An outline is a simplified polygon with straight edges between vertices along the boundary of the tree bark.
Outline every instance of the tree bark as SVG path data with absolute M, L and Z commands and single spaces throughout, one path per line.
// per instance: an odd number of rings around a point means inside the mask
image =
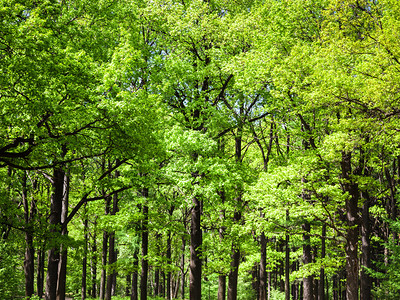
M 289 236 L 288 232 L 286 232 L 285 241 L 285 300 L 290 300 L 290 283 L 289 279 L 290 269 L 290 255 L 289 240 Z M 289 212 L 290 211 L 286 210 L 286 217 L 287 223 L 289 220 Z
M 94 298 L 97 296 L 97 287 L 96 283 L 97 273 L 97 250 L 96 231 L 96 219 L 94 223 L 93 238 L 92 246 L 91 265 L 91 274 L 92 282 L 91 293 L 91 297 Z
M 38 252 L 37 262 L 38 260 L 37 267 L 37 277 L 36 281 L 37 285 L 37 295 L 40 297 L 38 298 L 42 298 L 44 294 L 43 290 L 44 288 L 44 264 L 45 256 L 45 252 L 42 247 Z
M 171 288 L 172 290 L 171 281 L 171 272 L 172 271 L 168 270 L 167 275 L 167 300 L 171 300 L 172 297 L 172 293 Z M 171 234 L 172 233 L 168 232 L 167 245 L 167 251 L 166 256 L 168 265 L 169 264 L 171 264 Z
M 106 284 L 106 280 L 107 276 L 106 271 L 108 248 L 108 234 L 105 230 L 103 233 L 102 250 L 102 267 L 101 272 L 100 285 L 99 298 L 103 300 L 105 297 Z
M 65 172 L 59 167 L 55 167 L 53 170 L 53 192 L 51 198 L 51 204 L 50 208 L 51 210 L 49 220 L 50 228 L 50 232 L 54 241 L 55 241 L 61 233 L 59 228 L 61 228 L 61 221 L 62 207 L 64 188 L 64 180 Z M 60 257 L 60 247 L 54 244 L 48 252 L 48 257 L 45 298 L 47 300 L 56 300 L 57 294 L 58 272 Z
M 228 285 L 227 300 L 236 300 L 237 298 L 237 293 L 238 273 L 240 261 L 240 250 L 236 244 L 237 243 L 233 243 L 232 247 L 231 262 L 231 268 L 228 277 Z M 241 217 L 241 213 L 239 212 L 235 212 L 234 215 L 234 222 L 240 221 Z
M 189 285 L 190 293 L 190 300 L 201 300 L 201 292 L 202 270 L 202 262 L 201 258 L 202 248 L 201 250 L 202 242 L 201 215 L 201 202 L 196 195 L 193 199 L 193 205 L 191 213 L 191 233 L 190 256 L 190 281 Z
M 372 279 L 366 270 L 366 268 L 371 268 L 370 241 L 370 234 L 371 230 L 370 221 L 369 209 L 370 205 L 370 198 L 367 192 L 362 210 L 361 239 L 361 265 L 362 263 L 360 286 L 360 298 L 364 300 L 371 300 L 372 298 L 371 292 L 372 288 Z
M 318 288 L 318 300 L 325 300 L 325 286 L 324 281 L 325 283 L 325 277 L 324 268 L 321 268 L 320 272 L 320 276 Z M 322 227 L 321 242 L 321 259 L 324 259 L 326 254 L 326 245 L 325 241 L 326 231 L 326 226 L 324 223 Z
M 147 256 L 148 252 L 148 220 L 149 222 L 148 215 L 148 207 L 147 205 L 143 205 L 143 209 L 142 232 L 142 259 L 141 263 L 142 265 L 140 285 L 140 299 L 143 300 L 147 300 L 147 291 L 148 271 L 148 260 Z M 142 196 L 145 198 L 149 197 L 148 196 L 148 190 L 149 189 L 145 188 L 142 191 Z
M 34 293 L 34 263 L 35 249 L 33 243 L 33 236 L 31 226 L 30 224 L 35 213 L 35 207 L 32 199 L 31 209 L 29 209 L 28 195 L 27 188 L 27 179 L 25 171 L 22 179 L 22 197 L 24 210 L 25 228 L 25 239 L 26 245 L 24 263 L 25 285 L 25 297 L 31 297 Z
M 108 266 L 112 266 L 112 271 L 109 272 L 107 278 L 106 290 L 105 299 L 107 300 L 111 300 L 111 297 L 114 295 L 115 291 L 116 281 L 116 277 L 115 264 L 117 260 L 117 253 L 115 247 L 115 231 L 114 231 L 109 234 L 109 243 L 108 248 L 109 252 L 108 257 Z M 113 198 L 113 207 L 111 213 L 111 215 L 115 215 L 117 213 L 118 209 L 118 195 L 114 193 Z
M 226 275 L 219 275 L 218 280 L 218 300 L 225 300 L 226 298 Z
M 132 279 L 131 296 L 131 300 L 138 300 L 138 267 L 139 269 L 138 262 L 138 253 L 135 249 L 133 256 L 133 261 L 134 265 L 133 267 L 134 271 L 132 275 Z
M 259 251 L 261 252 L 259 276 L 260 280 L 259 287 L 259 299 L 262 300 L 266 300 L 267 298 L 267 282 L 266 261 L 266 254 L 267 240 L 263 231 L 260 236 L 260 246 L 261 250 Z
M 86 209 L 86 203 L 84 206 L 84 250 L 82 262 L 82 274 L 81 283 L 82 281 L 81 288 L 81 298 L 82 300 L 86 299 L 87 291 L 87 265 L 88 245 L 88 221 Z
M 60 259 L 58 269 L 57 295 L 57 300 L 65 300 L 66 286 L 67 262 L 67 245 L 60 244 Z M 64 224 L 68 216 L 69 191 L 69 177 L 64 173 L 63 188 L 62 213 L 61 214 L 61 224 Z M 64 236 L 68 235 L 67 226 L 63 226 L 61 234 Z
M 358 206 L 359 194 L 358 185 L 352 181 L 351 176 L 352 172 L 351 161 L 351 152 L 343 152 L 341 166 L 343 183 L 342 181 L 343 190 L 349 194 L 346 200 L 346 222 L 348 227 L 346 233 L 346 244 L 345 248 L 346 256 L 346 296 L 347 300 L 358 300 L 358 234 Z
M 304 264 L 308 264 L 312 262 L 312 258 L 310 240 L 310 224 L 305 222 L 302 226 L 304 232 L 303 235 L 303 262 Z M 303 299 L 306 300 L 313 300 L 313 280 L 312 276 L 308 276 L 303 278 Z
M 184 234 L 182 237 L 182 245 L 181 252 L 182 250 L 181 263 L 181 267 L 180 265 L 181 271 L 181 299 L 185 299 L 185 281 L 186 283 L 185 276 L 185 258 L 186 240 Z

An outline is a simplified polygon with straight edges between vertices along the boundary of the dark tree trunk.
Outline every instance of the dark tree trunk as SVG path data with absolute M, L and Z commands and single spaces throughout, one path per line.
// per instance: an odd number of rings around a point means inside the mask
M 219 275 L 218 280 L 218 300 L 225 300 L 226 298 L 226 275 Z
M 139 269 L 138 262 L 139 264 L 138 258 L 138 254 L 136 250 L 135 251 L 133 255 L 134 256 L 133 259 L 134 266 L 133 267 L 134 271 L 132 275 L 132 279 L 131 296 L 131 300 L 138 300 L 138 267 Z
M 290 256 L 289 239 L 289 235 L 290 234 L 286 233 L 285 240 L 285 300 L 290 300 L 290 283 L 289 279 L 290 271 Z M 289 212 L 287 209 L 286 214 L 286 218 L 288 222 L 289 220 Z
M 366 192 L 366 195 L 362 211 L 361 241 L 361 265 L 362 263 L 360 286 L 360 295 L 361 299 L 366 300 L 371 300 L 372 298 L 371 292 L 372 288 L 372 279 L 366 270 L 366 268 L 371 268 L 370 245 L 370 234 L 371 230 L 369 213 L 370 201 L 369 195 Z
M 34 263 L 35 249 L 33 244 L 33 240 L 32 229 L 30 228 L 30 224 L 35 213 L 35 207 L 33 199 L 29 210 L 29 204 L 28 199 L 27 188 L 26 184 L 27 180 L 26 173 L 24 172 L 22 180 L 22 197 L 24 210 L 25 228 L 26 226 L 25 237 L 26 244 L 24 264 L 25 284 L 25 297 L 31 297 L 34 293 Z
M 65 300 L 66 286 L 67 262 L 67 245 L 60 244 L 60 259 L 58 268 L 57 297 L 58 300 Z M 61 234 L 64 236 L 68 235 L 67 227 L 64 223 L 68 216 L 69 191 L 69 178 L 65 173 L 64 177 L 63 184 L 64 185 L 63 190 L 62 211 L 61 216 L 61 224 L 63 224 L 63 228 Z
M 349 194 L 346 200 L 346 220 L 348 228 L 346 234 L 346 244 L 345 248 L 346 258 L 346 294 L 347 300 L 358 300 L 358 238 L 359 234 L 358 223 L 358 206 L 359 194 L 358 185 L 352 181 L 351 177 L 352 173 L 351 162 L 351 153 L 347 153 L 343 152 L 341 166 L 343 183 L 342 181 L 343 190 Z
M 232 246 L 231 262 L 231 266 L 230 271 L 228 277 L 228 285 L 227 300 L 237 300 L 237 293 L 238 273 L 240 261 L 240 251 L 239 246 L 237 242 L 233 241 Z M 239 123 L 235 137 L 235 159 L 237 163 L 241 163 L 242 159 L 242 141 L 243 123 Z M 241 220 L 242 216 L 240 211 L 242 204 L 242 191 L 238 188 L 238 195 L 236 199 L 236 207 L 234 215 L 233 222 L 237 224 Z M 244 112 L 243 104 L 240 108 L 240 115 L 242 116 Z
M 81 298 L 82 300 L 86 299 L 87 291 L 86 292 L 87 286 L 87 264 L 88 244 L 88 221 L 86 209 L 86 203 L 84 206 L 85 217 L 84 215 L 84 249 L 82 264 L 82 274 L 81 283 L 82 281 L 81 290 Z
M 115 255 L 115 232 L 111 232 L 109 235 L 108 256 L 108 267 L 112 266 L 109 270 L 107 277 L 106 288 L 105 299 L 107 300 L 111 300 L 112 294 L 113 283 L 115 274 L 114 266 L 113 266 Z
M 108 250 L 108 234 L 105 230 L 103 233 L 102 250 L 102 265 L 100 283 L 100 288 L 99 295 L 100 299 L 105 299 L 106 281 L 107 276 L 106 273 L 107 258 Z
M 171 264 L 171 234 L 172 233 L 168 232 L 167 245 L 167 251 L 166 256 L 168 265 L 169 264 Z M 168 271 L 167 274 L 167 300 L 171 300 L 172 295 L 171 286 L 171 271 Z
M 160 277 L 160 271 L 157 267 L 155 271 L 154 289 L 154 295 L 157 296 L 159 295 Z M 183 297 L 182 299 L 184 299 Z
M 37 295 L 40 297 L 38 298 L 42 298 L 44 294 L 43 292 L 44 286 L 44 267 L 45 253 L 43 249 L 40 249 L 38 253 L 37 262 L 38 260 L 37 267 Z
M 180 265 L 181 271 L 181 299 L 185 299 L 185 281 L 186 283 L 185 276 L 185 255 L 186 241 L 185 236 L 182 236 L 182 245 L 181 252 L 182 250 L 181 263 L 181 267 Z
M 32 234 L 26 233 L 25 239 L 26 241 L 25 259 L 24 262 L 25 284 L 25 296 L 27 297 L 31 297 L 34 293 L 34 263 L 35 249 L 33 245 L 33 238 Z
M 116 277 L 115 264 L 117 260 L 117 253 L 115 247 L 115 233 L 114 231 L 109 234 L 109 243 L 108 248 L 109 252 L 108 257 L 108 266 L 112 266 L 110 271 L 108 274 L 107 279 L 105 299 L 107 300 L 111 300 L 111 297 L 114 295 L 116 286 Z M 114 193 L 113 200 L 113 207 L 111 213 L 111 215 L 115 215 L 118 211 L 118 195 Z
M 141 273 L 140 288 L 140 299 L 143 300 L 147 300 L 147 292 L 148 270 L 148 260 L 147 256 L 148 252 L 148 216 L 148 207 L 147 205 L 143 205 L 143 209 L 142 232 L 142 263 L 141 261 L 142 267 Z M 149 189 L 145 188 L 142 191 L 142 196 L 145 198 L 149 197 L 148 196 L 148 190 Z
M 318 300 L 325 300 L 325 286 L 324 281 L 325 283 L 325 277 L 324 268 L 321 268 L 320 272 L 320 276 L 318 288 Z M 324 259 L 326 254 L 326 245 L 325 241 L 326 231 L 326 227 L 325 223 L 322 227 L 321 242 L 321 259 Z
M 237 298 L 237 293 L 238 273 L 240 261 L 240 251 L 237 244 L 233 243 L 232 247 L 231 262 L 231 267 L 228 278 L 228 285 L 227 300 L 236 300 Z M 238 222 L 241 218 L 241 213 L 239 212 L 235 212 L 234 215 L 234 222 Z
M 55 240 L 60 233 L 61 223 L 62 206 L 64 190 L 64 182 L 65 172 L 60 168 L 54 168 L 53 173 L 53 192 L 51 198 L 51 204 L 50 208 L 51 210 L 49 220 L 50 228 L 50 232 L 52 235 L 52 239 Z M 54 245 L 48 252 L 48 258 L 46 283 L 45 300 L 56 300 L 57 294 L 58 272 L 60 257 L 60 250 L 59 246 Z
M 201 292 L 202 270 L 202 262 L 201 258 L 202 250 L 201 248 L 202 244 L 201 214 L 201 201 L 195 196 L 193 199 L 193 205 L 191 213 L 191 233 L 190 256 L 190 281 L 189 285 L 190 293 L 190 300 L 201 300 Z
M 302 226 L 304 232 L 303 235 L 303 262 L 304 264 L 308 264 L 312 262 L 312 257 L 309 232 L 310 234 L 310 224 L 305 222 Z M 313 280 L 312 276 L 308 276 L 308 277 L 303 278 L 303 299 L 306 300 L 313 300 Z
M 92 280 L 91 295 L 92 298 L 96 298 L 97 294 L 97 287 L 96 283 L 97 273 L 97 248 L 96 233 L 96 229 L 94 229 L 93 232 L 92 250 L 91 261 L 91 276 Z M 96 222 L 95 220 L 94 227 L 96 227 Z
M 218 300 L 225 300 L 226 298 L 226 274 L 220 274 L 218 278 Z M 221 226 L 219 229 L 219 237 L 221 241 L 224 239 L 225 226 Z M 226 204 L 225 203 L 225 192 L 223 191 L 219 191 L 218 194 L 220 196 L 222 205 Z M 220 220 L 222 223 L 225 219 L 225 211 L 223 208 L 220 213 Z M 222 140 L 220 147 L 222 152 L 224 144 Z
M 267 240 L 264 233 L 261 233 L 260 238 L 261 253 L 260 264 L 260 268 L 259 272 L 260 272 L 259 276 L 260 280 L 259 287 L 259 299 L 262 300 L 266 300 L 267 298 L 267 282 L 266 261 L 266 252 Z
M 131 295 L 132 279 L 132 278 L 131 274 L 127 274 L 126 277 L 125 295 L 126 297 L 130 297 Z

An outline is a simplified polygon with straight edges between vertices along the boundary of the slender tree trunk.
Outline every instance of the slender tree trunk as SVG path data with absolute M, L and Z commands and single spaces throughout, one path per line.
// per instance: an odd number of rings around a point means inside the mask
M 88 245 L 88 220 L 86 208 L 86 203 L 84 206 L 84 249 L 82 264 L 82 274 L 81 283 L 82 281 L 81 290 L 81 298 L 82 300 L 86 299 L 87 291 L 86 292 L 87 286 L 87 265 Z
M 225 300 L 226 298 L 226 275 L 224 274 L 220 274 L 218 280 L 218 300 Z M 224 239 L 225 226 L 221 226 L 219 229 L 219 237 L 221 241 Z M 218 192 L 219 196 L 220 196 L 222 205 L 224 205 L 225 201 L 225 191 L 222 191 Z M 220 221 L 223 222 L 225 218 L 225 211 L 223 208 L 220 213 Z M 221 151 L 223 151 L 223 146 L 224 144 L 222 140 L 221 145 Z
M 358 223 L 358 207 L 359 193 L 357 184 L 351 180 L 352 169 L 351 166 L 351 153 L 347 152 L 348 153 L 343 152 L 341 165 L 343 182 L 342 184 L 344 192 L 348 192 L 349 195 L 346 200 L 346 219 L 348 228 L 346 234 L 346 244 L 345 248 L 346 256 L 346 294 L 347 300 L 358 300 L 358 238 L 359 234 Z
M 369 211 L 370 203 L 370 199 L 368 193 L 366 193 L 366 197 L 362 210 L 361 241 L 361 265 L 362 263 L 360 286 L 360 295 L 361 299 L 366 300 L 371 300 L 372 298 L 371 292 L 372 286 L 372 279 L 366 270 L 366 268 L 371 268 L 370 247 L 370 233 L 371 231 Z
M 201 300 L 201 292 L 202 270 L 201 250 L 202 242 L 201 215 L 201 201 L 195 196 L 193 199 L 193 205 L 191 213 L 191 234 L 190 257 L 190 281 L 189 285 L 190 293 L 190 300 Z
M 134 271 L 132 275 L 132 279 L 131 296 L 131 300 L 138 300 L 138 267 L 139 269 L 138 262 L 139 264 L 138 258 L 138 254 L 136 250 L 135 250 L 133 255 Z
M 97 287 L 96 283 L 97 273 L 97 250 L 96 231 L 96 221 L 95 219 L 94 226 L 93 235 L 91 259 L 91 274 L 92 284 L 91 293 L 91 297 L 94 298 L 97 296 Z
M 237 293 L 238 273 L 240 261 L 240 251 L 237 244 L 233 243 L 232 247 L 231 262 L 231 269 L 228 278 L 228 286 L 227 299 L 230 300 L 236 300 L 237 298 Z M 241 218 L 241 213 L 239 212 L 235 212 L 234 215 L 234 222 L 238 222 Z
M 114 263 L 115 251 L 115 232 L 111 232 L 109 235 L 108 256 L 108 267 L 109 267 Z M 113 281 L 115 273 L 114 266 L 112 266 L 107 275 L 106 291 L 105 295 L 105 299 L 107 300 L 111 300 L 112 294 Z
M 171 234 L 172 233 L 168 232 L 167 243 L 167 251 L 166 256 L 168 265 L 169 264 L 171 264 Z M 172 296 L 171 285 L 171 272 L 172 271 L 168 270 L 167 275 L 167 300 L 171 300 Z
M 30 224 L 33 216 L 35 213 L 34 203 L 33 199 L 31 205 L 31 211 L 29 208 L 27 189 L 26 185 L 27 181 L 26 173 L 24 172 L 22 180 L 22 197 L 24 210 L 25 228 L 26 226 L 25 236 L 25 240 L 26 244 L 24 264 L 25 284 L 25 297 L 31 297 L 34 293 L 34 263 L 35 249 L 33 244 L 33 240 L 32 229 L 30 228 Z
M 156 268 L 155 272 L 154 287 L 154 295 L 157 296 L 159 295 L 160 277 L 160 272 L 159 268 Z M 183 297 L 182 299 L 184 299 Z
M 41 248 L 38 253 L 37 262 L 38 260 L 37 267 L 37 296 L 38 294 L 39 298 L 42 298 L 44 294 L 43 292 L 44 286 L 44 265 L 45 253 L 43 249 L 44 248 Z
M 324 283 L 325 281 L 325 277 L 324 268 L 321 268 L 320 272 L 320 276 L 318 288 L 318 300 L 325 300 L 325 287 Z M 324 259 L 326 254 L 325 236 L 326 236 L 326 226 L 324 223 L 322 227 L 321 242 L 321 259 Z
M 62 206 L 64 190 L 64 182 L 65 172 L 60 168 L 58 167 L 53 169 L 53 192 L 51 198 L 51 211 L 49 219 L 50 229 L 51 234 L 55 236 L 51 237 L 55 239 L 57 235 L 61 233 L 59 229 L 61 226 L 61 222 Z M 56 300 L 57 294 L 58 272 L 60 257 L 60 247 L 53 246 L 48 252 L 48 257 L 45 299 L 48 300 Z
M 65 300 L 66 286 L 67 262 L 67 245 L 60 244 L 60 259 L 58 268 L 57 297 L 58 300 Z M 61 224 L 63 224 L 63 228 L 61 234 L 64 236 L 68 235 L 67 227 L 64 223 L 68 216 L 69 191 L 69 177 L 64 173 L 63 190 L 62 210 L 61 217 Z
M 182 245 L 181 252 L 182 250 L 181 263 L 181 267 L 180 265 L 181 271 L 181 299 L 185 299 L 185 261 L 185 257 L 186 241 L 185 236 L 182 236 Z
M 272 284 L 272 272 L 268 272 L 268 279 L 267 294 L 267 300 L 270 300 L 271 296 Z
M 147 291 L 148 271 L 148 260 L 147 256 L 148 252 L 148 220 L 149 222 L 148 215 L 148 207 L 147 205 L 143 205 L 143 209 L 142 232 L 142 267 L 140 285 L 140 299 L 143 300 L 147 300 Z M 144 198 L 148 198 L 148 190 L 149 189 L 145 188 L 142 191 L 142 195 Z
M 290 269 L 290 259 L 289 236 L 288 232 L 287 231 L 285 238 L 285 300 L 290 300 L 290 283 L 289 279 Z M 289 212 L 290 211 L 286 210 L 286 217 L 287 223 L 289 220 Z
M 310 237 L 309 235 L 310 231 L 310 224 L 305 222 L 302 226 L 304 231 L 303 236 L 303 262 L 304 264 L 308 264 L 312 262 L 312 256 L 311 252 Z M 306 300 L 313 300 L 313 280 L 312 276 L 308 276 L 303 278 L 303 299 Z
M 102 300 L 105 298 L 106 282 L 107 275 L 106 272 L 107 259 L 108 249 L 108 234 L 105 230 L 103 233 L 102 250 L 102 266 L 100 282 L 100 287 L 99 296 Z
M 260 272 L 259 276 L 260 280 L 259 289 L 259 299 L 262 300 L 266 300 L 267 298 L 267 282 L 266 261 L 266 254 L 267 240 L 263 231 L 260 236 L 261 257 L 260 260 Z
M 115 231 L 114 231 L 109 234 L 109 244 L 108 248 L 109 252 L 108 257 L 108 266 L 112 266 L 112 270 L 108 273 L 107 279 L 106 290 L 105 299 L 107 300 L 111 300 L 111 297 L 115 294 L 116 277 L 115 264 L 117 260 L 117 253 L 115 247 Z M 111 215 L 115 215 L 117 213 L 118 209 L 118 195 L 114 193 L 113 200 L 113 209 L 112 207 Z

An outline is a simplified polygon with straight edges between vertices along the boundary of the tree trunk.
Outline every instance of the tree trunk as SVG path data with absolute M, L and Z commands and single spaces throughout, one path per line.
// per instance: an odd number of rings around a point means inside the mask
M 201 214 L 201 201 L 195 196 L 193 199 L 193 205 L 191 213 L 191 234 L 190 257 L 190 281 L 189 285 L 190 293 L 190 300 L 201 300 L 201 292 L 202 270 L 202 262 L 201 258 L 202 250 L 201 248 L 202 244 Z
M 37 267 L 37 295 L 41 298 L 43 297 L 44 281 L 44 265 L 45 255 L 45 251 L 41 248 L 38 253 L 37 262 L 38 260 Z
M 240 261 L 240 251 L 238 247 L 234 241 L 232 245 L 231 263 L 231 267 L 228 278 L 228 287 L 227 300 L 236 300 L 237 298 L 237 293 L 238 273 Z M 234 222 L 238 222 L 241 218 L 241 213 L 239 212 L 235 212 L 234 215 Z
M 259 287 L 259 299 L 262 300 L 266 300 L 267 298 L 267 282 L 266 261 L 266 252 L 267 240 L 264 233 L 262 232 L 260 236 L 260 245 L 261 249 L 260 268 L 259 272 L 260 272 L 259 276 L 260 280 Z
M 51 204 L 50 208 L 51 210 L 49 220 L 50 228 L 50 232 L 52 235 L 52 239 L 55 240 L 60 233 L 61 222 L 62 206 L 64 190 L 64 182 L 65 172 L 60 168 L 58 167 L 53 169 L 53 192 L 51 198 Z M 51 249 L 48 252 L 48 258 L 46 283 L 45 300 L 56 300 L 57 294 L 58 272 L 60 257 L 60 246 L 53 245 Z
M 160 277 L 160 272 L 159 268 L 156 268 L 155 272 L 154 287 L 154 295 L 157 296 L 159 295 Z M 184 299 L 183 297 L 182 299 Z
M 290 256 L 289 239 L 289 235 L 287 231 L 285 238 L 285 300 L 290 300 L 290 283 L 289 279 L 290 269 Z M 286 210 L 286 217 L 287 223 L 289 220 L 289 212 L 290 211 Z
M 218 280 L 218 300 L 225 300 L 226 298 L 226 275 L 219 275 Z
M 87 279 L 86 281 L 87 275 L 87 264 L 88 244 L 88 221 L 86 209 L 86 203 L 84 206 L 84 250 L 82 264 L 82 274 L 81 283 L 82 281 L 81 290 L 81 298 L 82 300 L 86 299 L 87 290 Z
M 325 284 L 324 286 L 325 279 L 324 268 L 321 268 L 320 272 L 320 276 L 318 288 L 318 300 L 325 300 Z M 325 236 L 326 236 L 326 226 L 324 223 L 322 227 L 321 242 L 321 259 L 324 259 L 326 254 Z
M 94 225 L 93 236 L 93 240 L 91 258 L 91 275 L 92 281 L 91 296 L 92 298 L 96 298 L 97 294 L 97 287 L 96 283 L 97 273 L 97 250 L 96 231 L 96 221 L 95 219 Z
M 30 228 L 30 224 L 32 220 L 33 215 L 35 214 L 35 208 L 33 199 L 32 201 L 30 210 L 29 207 L 26 182 L 27 182 L 26 172 L 24 172 L 22 180 L 22 196 L 24 211 L 25 227 L 25 238 L 26 244 L 24 264 L 25 284 L 25 297 L 31 297 L 34 293 L 34 263 L 35 249 L 33 244 L 33 240 L 32 229 Z
M 304 232 L 303 235 L 303 262 L 304 264 L 308 264 L 312 262 L 312 258 L 310 240 L 310 235 L 309 237 L 310 229 L 310 224 L 305 222 L 302 226 Z M 313 280 L 312 276 L 308 276 L 303 278 L 303 299 L 306 300 L 313 300 Z
M 108 234 L 105 230 L 103 233 L 102 252 L 102 266 L 100 282 L 100 289 L 99 298 L 103 300 L 105 298 L 106 282 L 107 275 L 106 274 L 107 257 L 108 251 Z
M 138 300 L 138 267 L 139 269 L 138 262 L 138 254 L 136 250 L 135 249 L 133 256 L 134 256 L 133 259 L 134 266 L 133 267 L 134 271 L 132 275 L 132 279 L 131 296 L 131 300 Z
M 352 172 L 351 163 L 351 153 L 347 152 L 343 152 L 341 166 L 343 183 L 342 181 L 343 190 L 349 194 L 346 200 L 346 220 L 348 228 L 346 234 L 346 244 L 345 248 L 346 256 L 346 294 L 347 300 L 358 300 L 358 234 L 358 204 L 359 196 L 358 185 L 352 181 L 351 176 Z
M 166 256 L 168 265 L 169 264 L 171 264 L 171 234 L 172 233 L 168 232 L 167 243 L 167 251 Z M 171 300 L 172 295 L 171 286 L 171 272 L 172 271 L 168 270 L 167 275 L 167 300 Z
M 368 273 L 367 274 L 366 268 L 371 268 L 370 247 L 370 234 L 371 230 L 370 221 L 369 211 L 370 203 L 370 198 L 367 192 L 366 195 L 362 211 L 361 241 L 361 265 L 362 263 L 360 286 L 360 295 L 361 299 L 366 300 L 371 300 L 372 298 L 371 292 L 372 286 L 372 279 Z
M 148 252 L 148 207 L 147 205 L 143 205 L 143 209 L 142 232 L 142 265 L 140 285 L 140 299 L 143 300 L 147 300 L 147 292 L 148 270 L 148 260 L 147 256 Z M 148 198 L 148 190 L 149 189 L 145 188 L 142 191 L 142 195 L 144 198 Z
M 107 300 L 111 300 L 111 297 L 114 295 L 115 291 L 116 281 L 116 277 L 115 264 L 117 260 L 117 253 L 115 247 L 115 231 L 114 231 L 109 234 L 109 244 L 108 248 L 109 252 L 108 259 L 108 266 L 112 266 L 111 269 L 112 269 L 109 273 L 107 277 L 106 291 L 105 298 Z M 111 215 L 115 215 L 117 213 L 118 209 L 118 195 L 114 193 L 113 198 L 113 209 L 112 207 Z
M 181 267 L 180 265 L 181 271 L 181 299 L 185 299 L 185 258 L 186 240 L 184 234 L 182 237 L 182 245 L 181 252 L 182 250 L 181 263 Z
M 65 300 L 66 284 L 67 262 L 67 245 L 60 244 L 60 259 L 58 268 L 57 299 L 60 300 Z M 61 224 L 64 224 L 68 216 L 69 191 L 69 177 L 64 173 L 63 188 L 62 213 L 61 214 Z M 64 237 L 68 234 L 67 227 L 63 225 L 63 228 L 61 233 Z

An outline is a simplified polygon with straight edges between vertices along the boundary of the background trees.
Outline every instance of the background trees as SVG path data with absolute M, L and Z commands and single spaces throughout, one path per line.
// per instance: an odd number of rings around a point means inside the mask
M 91 296 L 109 299 L 114 296 L 146 299 L 155 296 L 166 298 L 267 299 L 275 295 L 289 299 L 348 299 L 395 298 L 398 292 L 396 267 L 398 255 L 397 189 L 400 173 L 398 146 L 398 30 L 399 4 L 395 1 L 240 1 L 192 1 L 38 1 L 1 2 L 0 49 L 0 126 L 0 232 L 0 297 L 45 295 L 46 299 L 64 299 L 66 295 L 84 298 Z

